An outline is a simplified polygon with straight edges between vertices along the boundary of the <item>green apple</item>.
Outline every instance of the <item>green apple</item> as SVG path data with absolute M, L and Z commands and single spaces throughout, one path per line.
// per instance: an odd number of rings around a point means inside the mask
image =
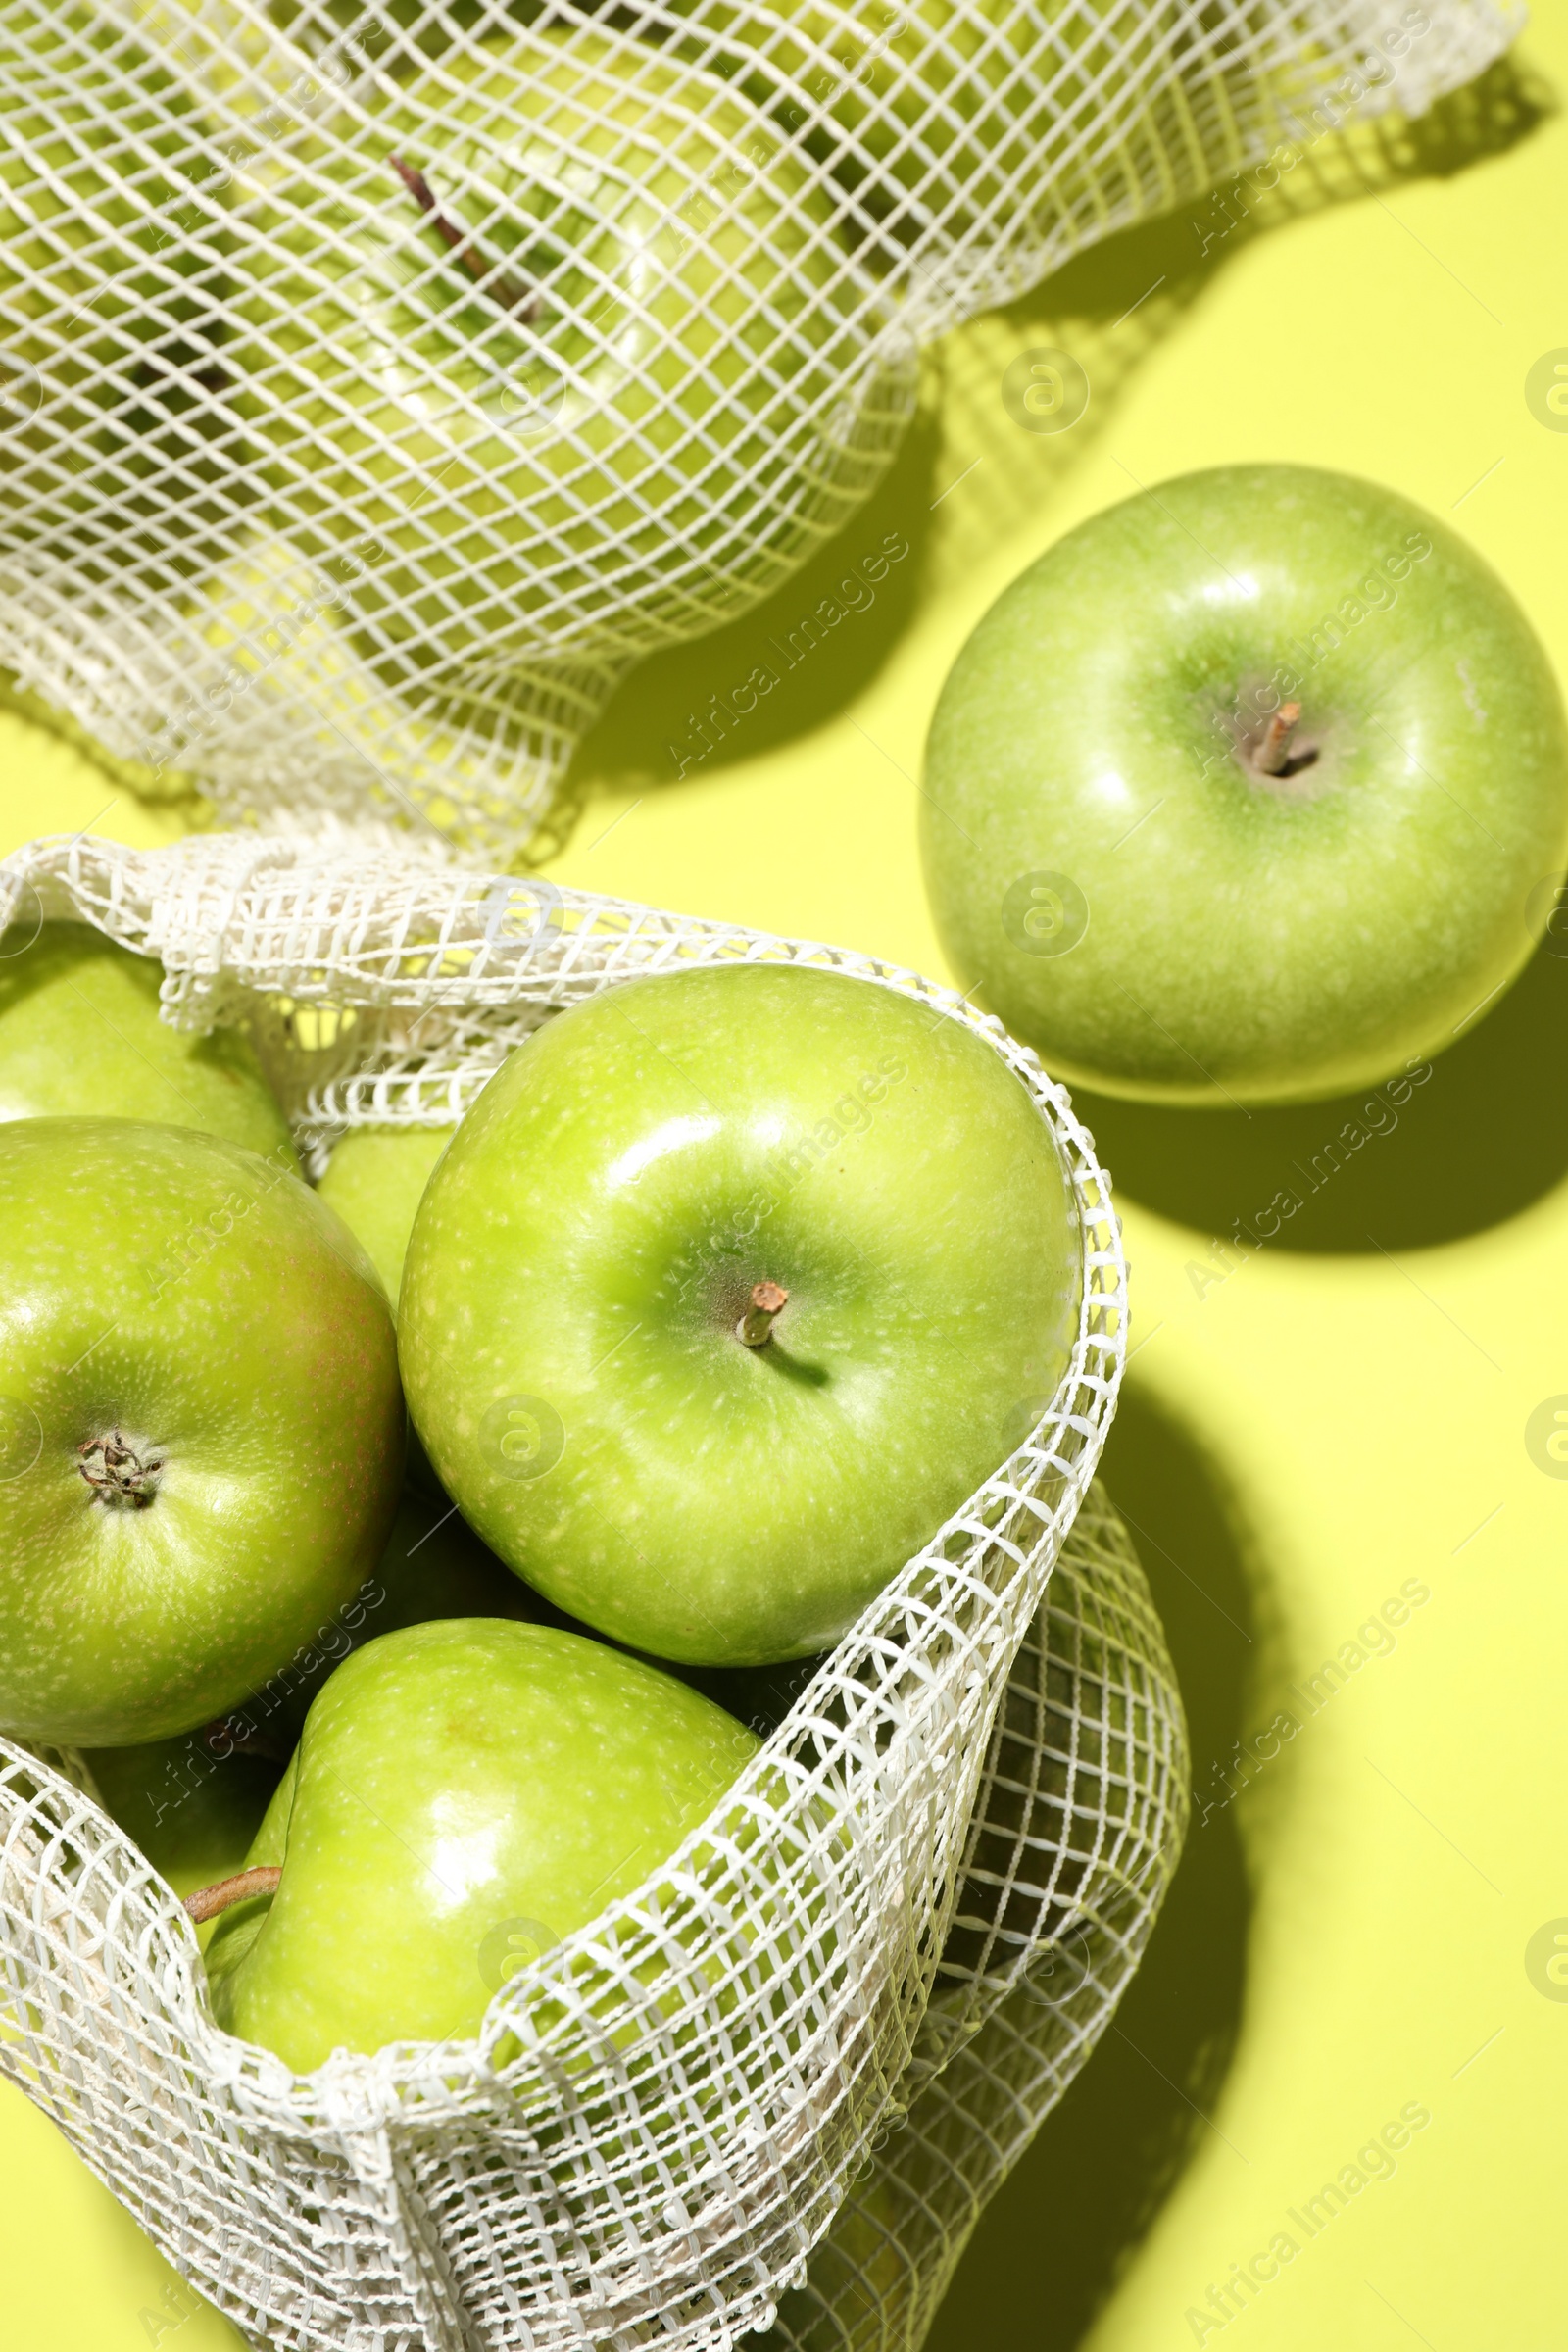
M 409 1237 L 428 1177 L 455 1130 L 450 1126 L 438 1128 L 379 1127 L 349 1131 L 335 1147 L 318 1189 L 367 1249 L 396 1308 Z M 410 1428 L 406 1471 L 409 1485 L 422 1494 L 443 1495 L 416 1434 Z M 507 1613 L 474 1608 L 468 1614 Z
M 405 1254 L 416 1210 L 430 1174 L 455 1132 L 451 1125 L 439 1127 L 368 1127 L 348 1131 L 333 1149 L 327 1168 L 317 1187 L 319 1197 L 328 1201 L 368 1252 L 395 1306 L 399 1297 Z
M 871 486 L 913 398 L 906 344 L 883 367 L 879 300 L 834 239 L 830 207 L 778 131 L 720 83 L 618 34 L 549 26 L 492 35 L 388 94 L 371 129 L 303 155 L 314 175 L 287 180 L 264 164 L 247 203 L 243 410 L 267 453 L 274 522 L 298 553 L 331 578 L 372 649 L 396 649 L 399 677 L 417 660 L 450 691 L 476 661 L 491 692 L 499 660 L 581 654 L 612 659 L 713 624 L 764 591 Z
M 285 1120 L 249 1041 L 232 1028 L 202 1037 L 171 1028 L 159 1015 L 162 969 L 155 959 L 130 953 L 85 923 L 18 923 L 0 936 L 0 1121 L 47 1115 L 121 1117 L 199 1129 L 294 1167 L 293 1148 Z
M 548 1628 L 476 1619 L 422 1625 L 374 1640 L 339 1669 L 312 1707 L 299 1748 L 249 1854 L 247 1868 L 278 1873 L 273 1890 L 229 1908 L 209 1949 L 208 1970 L 219 2023 L 308 2072 L 340 2047 L 369 2053 L 391 2040 L 467 2037 L 508 1977 L 639 1886 L 709 1814 L 760 1744 L 728 1715 L 671 1678 L 593 1642 Z
M 695 1664 L 749 1666 L 829 1647 L 879 1590 L 1025 1437 L 1058 1386 L 1077 1327 L 1082 1256 L 1072 1195 L 1051 1128 L 1002 1056 L 962 1022 L 870 980 L 799 966 L 739 964 L 642 978 L 609 990 L 552 1021 L 515 1052 L 476 1101 L 428 1184 L 410 1242 L 400 1311 L 400 1348 L 412 1415 L 440 1480 L 492 1549 L 565 1611 L 637 1649 Z
M 1162 26 L 1119 17 L 1111 27 L 1079 0 L 767 0 L 738 8 L 729 0 L 675 0 L 680 13 L 696 21 L 683 48 L 700 67 L 738 83 L 747 99 L 775 118 L 796 143 L 830 161 L 839 176 L 905 240 L 927 229 L 955 238 L 983 219 L 1004 234 L 1023 216 L 1045 233 L 1089 211 L 1102 217 L 1169 171 L 1168 157 L 1143 107 L 1144 86 L 1162 64 Z M 334 72 L 364 71 L 372 63 L 401 75 L 411 55 L 450 58 L 455 19 L 431 0 L 399 0 L 372 20 L 347 0 L 309 12 L 337 28 Z M 1107 107 L 1115 111 L 1113 146 L 1085 140 L 1086 122 L 1102 121 Z M 277 0 L 272 16 L 295 30 L 306 10 Z M 396 49 L 387 36 L 394 22 L 406 38 Z
M 1452 532 L 1392 490 L 1296 466 L 1245 466 L 1184 476 L 1106 511 L 1065 537 L 1004 593 L 969 639 L 944 687 L 929 736 L 921 828 L 927 885 L 942 940 L 959 978 L 1061 1077 L 1117 1095 L 1191 1103 L 1304 1101 L 1367 1085 L 1445 1047 L 1524 964 L 1554 902 L 1545 878 L 1568 864 L 1568 741 L 1561 697 L 1542 646 L 1503 584 Z
M 286 1165 L 191 1130 L 115 1119 L 34 1118 L 0 1126 L 0 1728 L 54 1743 L 110 1746 L 159 1740 L 213 1720 L 256 1689 L 360 1587 L 380 1556 L 397 1503 L 404 1422 L 390 1311 L 371 1264 L 347 1230 Z
M 233 415 L 226 409 L 219 354 L 226 281 L 224 194 L 199 113 L 174 74 L 95 10 L 73 6 L 38 12 L 7 36 L 5 138 L 0 154 L 0 447 L 8 454 L 6 532 L 15 540 L 61 539 L 98 577 L 112 579 L 133 546 L 142 564 L 184 574 L 213 528 L 233 523 Z

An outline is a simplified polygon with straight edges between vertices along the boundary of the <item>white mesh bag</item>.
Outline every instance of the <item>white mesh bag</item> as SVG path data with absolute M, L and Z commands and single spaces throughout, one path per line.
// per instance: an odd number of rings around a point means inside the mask
M 1104 1178 L 1065 1098 L 1028 1053 L 944 989 L 861 956 L 389 855 L 349 861 L 292 843 L 222 836 L 146 855 L 85 840 L 37 844 L 0 865 L 0 922 L 74 916 L 166 962 L 165 1008 L 184 1025 L 248 1022 L 308 1150 L 354 1123 L 449 1120 L 541 1018 L 631 975 L 736 958 L 829 965 L 916 997 L 982 1035 L 1018 1074 L 1057 1138 L 1080 1210 L 1084 1306 L 1067 1375 L 1029 1438 L 887 1589 L 823 1664 L 719 1809 L 651 1880 L 497 1994 L 477 2040 L 337 2056 L 307 2079 L 213 2026 L 193 1939 L 172 1895 L 72 1778 L 7 1745 L 0 1760 L 1 2065 L 46 2108 L 194 2285 L 272 2352 L 498 2352 L 501 2346 L 722 2346 L 775 2319 L 790 2341 L 914 2346 L 982 2200 L 1095 2040 L 1145 1942 L 1181 1835 L 1186 1782 L 1180 1710 L 1150 1601 L 1114 1515 L 1094 1502 L 1065 1572 L 1057 1562 L 1098 1462 L 1125 1352 L 1125 1270 Z M 804 2265 L 889 2122 L 910 2112 L 804 2287 Z
M 1142 1951 L 1186 1828 L 1189 1766 L 1180 1703 L 1157 1618 L 1128 1534 L 1097 1482 L 1066 1536 L 1043 1603 L 1015 1659 L 981 1780 L 956 1909 L 914 2056 L 895 2099 L 909 2099 L 906 2122 L 849 2194 L 808 2263 L 806 2285 L 785 2295 L 767 2352 L 917 2352 L 978 2217 L 1101 2037 Z
M 0 440 L 8 465 L 0 542 L 0 664 L 140 782 L 195 781 L 227 818 L 315 830 L 414 825 L 466 857 L 515 858 L 539 826 L 575 742 L 628 664 L 654 646 L 706 632 L 765 595 L 844 521 L 880 476 L 913 409 L 919 344 L 1029 287 L 1086 244 L 1362 113 L 1421 112 L 1498 54 L 1519 21 L 1507 0 L 0 0 Z

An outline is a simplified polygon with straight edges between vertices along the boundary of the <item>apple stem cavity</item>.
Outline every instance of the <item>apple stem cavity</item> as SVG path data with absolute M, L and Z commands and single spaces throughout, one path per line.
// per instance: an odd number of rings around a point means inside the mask
M 512 273 L 488 263 L 469 237 L 442 214 L 424 173 L 393 155 L 390 164 L 465 270 L 486 293 L 504 309 L 519 315 L 525 324 L 535 323 L 539 310 L 539 295 Z
M 1292 760 L 1292 739 L 1302 712 L 1299 702 L 1286 702 L 1270 716 L 1253 756 L 1254 764 L 1262 774 L 1279 777 L 1285 773 Z
M 165 1464 L 161 1458 L 143 1458 L 124 1440 L 117 1427 L 110 1435 L 86 1441 L 78 1448 L 80 1473 L 99 1500 L 105 1503 L 140 1509 L 148 1507 L 156 1494 L 159 1477 Z
M 282 1876 L 281 1868 L 274 1866 L 255 1866 L 197 1890 L 184 1898 L 184 1909 L 194 1923 L 201 1924 L 220 1915 L 237 1902 L 275 1892 Z
M 736 1335 L 746 1347 L 756 1349 L 765 1346 L 770 1338 L 774 1320 L 788 1300 L 789 1292 L 768 1279 L 755 1284 L 751 1294 L 749 1306 L 735 1327 Z

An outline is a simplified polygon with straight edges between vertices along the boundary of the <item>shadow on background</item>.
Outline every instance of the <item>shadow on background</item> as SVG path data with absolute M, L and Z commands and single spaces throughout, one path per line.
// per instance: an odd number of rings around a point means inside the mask
M 881 486 L 841 532 L 764 602 L 708 636 L 653 654 L 630 674 L 581 744 L 564 794 L 564 827 L 598 789 L 655 788 L 684 774 L 706 776 L 805 736 L 845 710 L 878 674 L 905 634 L 930 581 L 935 513 L 977 452 L 988 461 L 965 494 L 972 526 L 944 544 L 944 564 L 958 569 L 1019 529 L 1084 462 L 1143 360 L 1253 236 L 1284 231 L 1292 220 L 1412 178 L 1450 175 L 1518 142 L 1551 110 L 1551 94 L 1504 59 L 1419 122 L 1382 121 L 1315 141 L 1275 193 L 1263 198 L 1244 179 L 1094 245 L 1012 305 L 977 319 L 930 351 L 923 408 Z M 1086 367 L 1093 389 L 1088 413 L 1072 431 L 1047 436 L 1023 430 L 1002 405 L 1001 376 L 1018 353 L 1034 344 L 1067 345 Z M 808 655 L 791 661 L 790 642 L 837 592 L 847 576 L 893 534 L 907 547 L 866 604 L 831 623 Z M 712 710 L 760 664 L 775 672 L 778 684 L 739 722 Z
M 955 389 L 948 344 L 927 352 L 921 409 L 882 483 L 840 533 L 761 604 L 703 638 L 657 652 L 634 669 L 580 746 L 566 790 L 576 804 L 597 784 L 658 786 L 684 774 L 708 775 L 800 738 L 839 714 L 875 679 L 906 632 L 930 580 L 935 516 L 952 487 L 943 454 L 957 437 L 964 455 L 947 462 L 960 473 L 977 445 L 992 463 L 987 492 L 1001 500 L 1000 513 L 986 519 L 985 537 L 1012 529 L 1082 462 L 1114 413 L 1119 394 L 1141 361 L 1245 239 L 1238 237 L 1203 261 L 1189 209 L 1107 238 L 1016 303 L 966 329 L 998 334 L 997 365 L 980 358 L 977 382 Z M 1015 423 L 1001 404 L 1000 375 L 1020 348 L 1019 330 L 1034 326 L 1043 345 L 1069 339 L 1089 363 L 1094 396 L 1080 426 L 1055 436 L 1035 435 Z M 863 593 L 839 594 L 848 573 L 887 547 L 890 537 L 909 551 L 893 562 L 870 606 L 848 612 L 803 659 L 792 651 L 827 600 L 860 603 Z M 779 680 L 742 722 L 714 727 L 711 697 L 729 695 L 760 664 Z M 1135 318 L 1116 348 L 1087 348 L 1084 328 L 1115 322 L 1159 284 L 1162 301 Z M 707 751 L 699 724 L 706 714 L 713 741 Z
M 588 780 L 658 785 L 675 781 L 684 761 L 687 776 L 707 776 L 809 731 L 840 710 L 877 674 L 904 634 L 920 598 L 942 432 L 929 402 L 922 407 L 880 484 L 844 528 L 760 605 L 710 634 L 653 655 L 632 672 L 579 747 L 566 790 L 578 798 Z M 760 665 L 778 679 L 746 715 L 714 710 L 714 697 L 727 706 Z M 829 599 L 845 617 L 827 624 L 819 609 Z M 864 568 L 868 561 L 886 565 L 880 580 Z M 890 540 L 906 550 L 901 558 L 887 545 Z
M 929 2336 L 925 2352 L 971 2352 L 980 2344 L 1061 2352 L 1078 2345 L 1208 2126 L 1227 2072 L 1241 2018 L 1250 1898 L 1232 1808 L 1194 1823 L 1147 1955 L 1100 2047 L 981 2219 Z M 1214 1771 L 1240 1737 L 1252 1654 L 1253 1607 L 1236 1538 L 1226 1520 L 1217 1479 L 1190 1439 L 1138 1393 L 1125 1393 L 1105 1454 L 1104 1483 L 1131 1530 L 1162 1618 L 1186 1708 L 1196 1785 L 1212 1795 L 1218 1786 Z
M 1487 1229 L 1527 1208 L 1568 1176 L 1568 938 L 1544 943 L 1517 981 L 1475 1027 L 1430 1064 L 1430 1075 L 1397 1109 L 1376 1091 L 1292 1107 L 1209 1110 L 1131 1103 L 1073 1088 L 1074 1108 L 1092 1131 L 1118 1193 L 1173 1219 L 1226 1239 L 1240 1223 L 1244 1250 L 1282 1191 L 1299 1205 L 1277 1208 L 1278 1230 L 1265 1246 L 1299 1252 L 1373 1252 L 1440 1245 Z

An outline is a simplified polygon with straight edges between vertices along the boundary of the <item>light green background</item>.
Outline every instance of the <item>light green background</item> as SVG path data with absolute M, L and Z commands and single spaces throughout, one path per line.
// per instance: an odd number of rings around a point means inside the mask
M 1568 1488 L 1526 1454 L 1527 1419 L 1568 1385 L 1568 965 L 1548 956 L 1444 1060 L 1392 1133 L 1357 1151 L 1274 1242 L 1214 1284 L 1195 1278 L 1210 1231 L 1255 1216 L 1339 1127 L 1343 1107 L 1216 1117 L 1083 1104 L 1121 1188 L 1136 1287 L 1131 1396 L 1105 1460 L 1166 1610 L 1193 1719 L 1196 1782 L 1208 1800 L 1143 1975 L 1104 2046 L 984 2223 L 935 2335 L 937 2346 L 1152 2352 L 1196 2340 L 1188 2314 L 1409 2101 L 1431 2110 L 1391 2179 L 1372 2182 L 1223 2331 L 1257 2348 L 1544 2352 L 1563 2341 L 1562 2195 L 1568 2012 L 1526 1975 L 1530 1938 L 1567 1911 L 1565 1682 Z M 1290 459 L 1365 471 L 1454 519 L 1517 591 L 1568 675 L 1568 441 L 1526 408 L 1528 369 L 1568 340 L 1568 130 L 1551 92 L 1568 84 L 1568 20 L 1544 13 L 1515 61 L 1413 132 L 1319 145 L 1265 207 L 1246 195 L 1123 239 L 938 354 L 931 413 L 873 511 L 762 618 L 653 665 L 623 693 L 584 753 L 580 821 L 552 871 L 572 883 L 864 948 L 939 971 L 915 857 L 915 778 L 934 691 L 972 622 L 1020 565 L 1088 513 L 1175 471 L 1228 460 Z M 20 2094 L 0 2097 L 0 2339 L 10 2352 L 127 2352 L 157 2340 L 206 2352 L 235 2339 L 207 2310 L 148 2328 L 173 2276 Z M 728 742 L 672 783 L 689 711 L 744 677 L 764 636 L 784 633 L 888 530 L 909 541 L 869 610 L 847 618 Z M 8 720 L 0 733 L 0 840 L 82 826 L 144 843 L 171 831 L 56 741 Z M 1226 1756 L 1411 1577 L 1431 1595 L 1233 1803 L 1219 1803 Z M 1055 439 L 1020 430 L 999 397 L 1008 362 L 1046 344 L 1077 355 L 1094 387 L 1088 416 Z

